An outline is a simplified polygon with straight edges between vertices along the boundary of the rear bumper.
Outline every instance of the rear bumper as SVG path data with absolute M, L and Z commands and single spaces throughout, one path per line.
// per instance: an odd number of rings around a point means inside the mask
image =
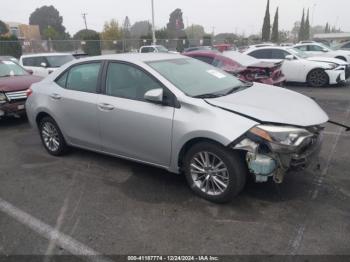
M 285 80 L 286 82 L 286 77 L 284 76 L 280 76 L 280 77 L 276 79 L 270 78 L 266 79 L 262 79 L 256 82 L 259 82 L 265 84 L 277 86 L 281 86 L 280 87 L 284 86 Z

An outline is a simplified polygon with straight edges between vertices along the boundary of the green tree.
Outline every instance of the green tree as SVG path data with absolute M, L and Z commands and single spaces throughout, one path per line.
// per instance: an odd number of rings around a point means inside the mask
M 9 31 L 8 27 L 7 26 L 4 22 L 0 20 L 0 36 L 8 33 Z
M 279 8 L 277 7 L 274 19 L 274 21 L 272 29 L 272 33 L 271 38 L 272 42 L 277 43 L 279 42 Z
M 305 40 L 305 12 L 303 8 L 302 18 L 301 20 L 300 27 L 298 36 L 298 40 L 301 41 Z
M 114 19 L 113 19 L 108 22 L 105 22 L 103 32 L 101 33 L 101 37 L 104 42 L 103 42 L 105 47 L 110 50 L 115 48 L 116 47 L 113 41 L 121 39 L 123 33 L 121 28 L 119 26 L 118 22 Z
M 92 56 L 101 55 L 101 51 L 100 36 L 96 31 L 92 30 L 83 29 L 78 32 L 74 35 L 74 39 L 77 40 L 83 41 L 84 43 L 82 46 L 83 51 L 89 55 Z
M 108 22 L 105 22 L 104 27 L 104 28 L 101 34 L 102 40 L 117 40 L 121 38 L 122 34 L 122 30 L 119 26 L 118 22 L 114 19 L 113 19 Z
M 202 39 L 205 34 L 205 31 L 203 26 L 199 25 L 192 24 L 192 25 L 186 28 L 185 31 L 186 34 L 188 39 Z
M 184 25 L 183 18 L 183 14 L 181 9 L 177 8 L 170 14 L 169 22 L 167 24 L 167 28 L 170 37 L 176 39 L 180 37 L 184 37 L 186 35 L 184 31 Z
M 307 15 L 304 28 L 304 40 L 310 40 L 310 21 L 309 14 L 309 10 L 308 8 Z
M 325 33 L 330 33 L 330 27 L 328 22 L 327 21 L 326 26 L 324 32 Z
M 151 24 L 147 21 L 138 21 L 133 24 L 130 29 L 131 37 L 134 39 L 139 39 L 143 36 L 151 34 L 151 28 L 152 28 Z
M 57 33 L 57 37 L 61 39 L 65 36 L 66 32 L 66 30 L 64 26 L 63 25 L 63 19 L 59 12 L 55 7 L 51 5 L 52 6 L 43 6 L 39 8 L 38 8 L 30 15 L 29 22 L 30 25 L 38 25 L 40 30 L 41 35 L 45 37 L 45 31 L 49 26 L 53 28 Z
M 265 14 L 264 21 L 262 29 L 262 40 L 265 41 L 270 41 L 271 28 L 270 17 L 270 1 L 268 0 Z

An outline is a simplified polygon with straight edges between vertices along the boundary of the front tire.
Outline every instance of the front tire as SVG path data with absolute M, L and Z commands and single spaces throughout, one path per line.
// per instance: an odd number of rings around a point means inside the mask
M 54 120 L 50 117 L 45 117 L 40 120 L 39 125 L 39 130 L 41 139 L 44 146 L 48 153 L 54 156 L 60 156 L 66 153 L 68 148 L 68 147 L 60 130 L 58 126 Z
M 186 178 L 191 189 L 198 195 L 212 202 L 221 203 L 229 202 L 242 191 L 246 183 L 247 171 L 244 158 L 237 152 L 228 149 L 218 144 L 207 142 L 202 142 L 193 146 L 185 155 L 184 166 Z
M 316 70 L 312 70 L 308 75 L 307 80 L 308 84 L 312 87 L 322 87 L 327 85 L 328 83 L 329 85 L 329 78 L 326 72 L 322 69 L 314 69 Z

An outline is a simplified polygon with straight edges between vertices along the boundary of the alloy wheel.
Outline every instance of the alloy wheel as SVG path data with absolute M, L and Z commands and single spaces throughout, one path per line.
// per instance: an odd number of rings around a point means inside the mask
M 229 184 L 229 176 L 228 169 L 224 162 L 216 155 L 210 152 L 202 151 L 195 154 L 191 160 L 190 165 L 190 173 L 196 187 L 206 194 L 212 196 L 216 196 L 220 195 L 225 192 Z
M 51 152 L 55 152 L 59 150 L 60 144 L 60 140 L 58 131 L 55 126 L 51 123 L 49 122 L 45 122 L 42 126 L 41 134 L 45 145 Z

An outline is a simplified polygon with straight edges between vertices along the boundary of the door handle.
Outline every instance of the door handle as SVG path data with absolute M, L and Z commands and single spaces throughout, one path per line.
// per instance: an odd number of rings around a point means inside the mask
M 99 109 L 103 111 L 111 111 L 115 109 L 116 108 L 112 105 L 106 103 L 102 103 L 98 105 Z
M 62 97 L 58 94 L 56 93 L 54 93 L 50 95 L 51 98 L 57 100 L 61 99 Z

